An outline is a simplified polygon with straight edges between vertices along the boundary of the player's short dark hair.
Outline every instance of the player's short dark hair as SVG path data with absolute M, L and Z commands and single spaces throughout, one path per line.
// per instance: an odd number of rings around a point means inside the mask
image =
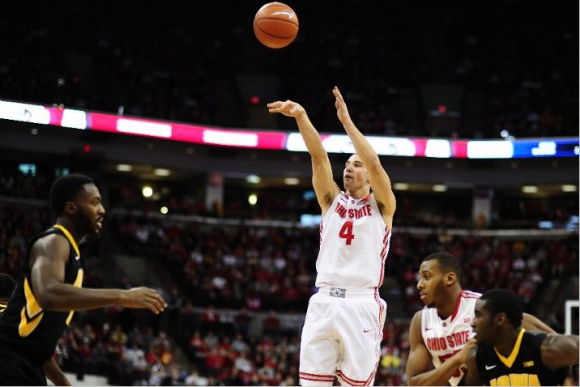
M 16 284 L 15 280 L 9 275 L 8 274 L 0 273 L 0 299 L 9 299 L 14 291 Z
M 501 313 L 506 314 L 507 318 L 514 327 L 520 327 L 523 319 L 523 306 L 520 298 L 514 292 L 504 289 L 494 289 L 486 292 L 482 295 L 480 299 L 485 301 L 485 307 L 489 312 L 492 318 L 493 317 Z
M 79 174 L 72 174 L 63 176 L 54 181 L 50 190 L 50 205 L 57 216 L 61 215 L 64 209 L 66 202 L 73 201 L 82 189 L 85 184 L 94 184 L 94 180 L 87 176 Z
M 444 252 L 437 252 L 430 255 L 423 259 L 423 262 L 435 260 L 442 271 L 446 273 L 451 272 L 455 273 L 459 281 L 461 280 L 462 272 L 461 266 L 458 259 L 452 255 L 448 253 Z

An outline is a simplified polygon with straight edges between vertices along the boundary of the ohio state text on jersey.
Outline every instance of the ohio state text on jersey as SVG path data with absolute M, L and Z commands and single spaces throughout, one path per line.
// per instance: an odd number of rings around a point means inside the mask
M 459 295 L 455 309 L 451 316 L 444 320 L 439 317 L 436 308 L 426 308 L 422 310 L 421 329 L 424 342 L 431 355 L 433 363 L 436 368 L 440 367 L 442 363 L 459 351 L 473 336 L 471 324 L 474 314 L 475 302 L 482 294 L 463 290 Z M 449 381 L 450 384 L 456 386 L 464 375 L 465 371 L 465 366 L 460 367 Z
M 371 194 L 362 199 L 354 199 L 342 191 L 334 200 L 321 221 L 320 232 L 320 250 L 317 261 L 317 274 L 316 287 L 334 286 L 344 288 L 373 288 L 380 287 L 383 281 L 385 260 L 388 253 L 391 234 L 379 210 L 375 197 Z

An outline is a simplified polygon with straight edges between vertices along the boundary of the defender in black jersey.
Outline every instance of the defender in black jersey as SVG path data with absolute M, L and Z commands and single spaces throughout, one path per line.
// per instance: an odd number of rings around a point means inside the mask
M 72 319 L 74 311 L 93 309 L 118 304 L 131 308 L 147 308 L 156 313 L 162 312 L 167 305 L 155 290 L 147 288 L 135 288 L 130 290 L 112 289 L 82 289 L 83 276 L 82 261 L 78 244 L 85 236 L 99 236 L 105 212 L 99 191 L 91 178 L 74 174 L 57 179 L 51 187 L 50 203 L 57 216 L 56 225 L 32 238 L 18 282 L 16 289 L 0 321 L 0 384 L 11 385 L 46 385 L 46 376 L 57 385 L 69 383 L 63 375 L 54 372 L 52 356 L 57 342 Z
M 473 349 L 467 361 L 468 371 L 465 379 L 466 385 L 513 386 L 529 386 L 562 385 L 567 374 L 567 367 L 579 363 L 579 336 L 528 332 L 521 328 L 523 309 L 519 297 L 508 290 L 497 289 L 486 292 L 475 304 L 475 318 L 472 323 L 478 347 Z
M 453 320 L 452 316 L 461 308 L 461 296 L 465 291 L 461 285 L 461 266 L 459 260 L 451 254 L 442 251 L 431 254 L 422 260 L 419 270 L 420 279 L 416 286 L 427 309 L 416 312 L 411 322 L 409 333 L 410 351 L 406 367 L 407 381 L 410 386 L 430 386 L 463 384 L 464 378 L 458 379 L 457 374 L 461 374 L 471 350 L 476 344 L 475 340 L 470 340 L 461 348 L 456 348 L 445 357 L 443 362 L 436 366 L 424 336 L 424 329 L 432 327 L 423 327 L 423 318 L 429 315 L 431 309 L 434 309 L 439 320 L 437 331 L 444 332 L 450 329 L 446 320 Z M 524 313 L 522 323 L 526 329 L 548 333 L 556 333 L 553 330 L 534 316 Z M 474 317 L 473 311 L 476 303 L 470 303 L 472 313 L 458 324 L 470 324 Z M 468 336 L 472 337 L 472 327 L 468 325 L 469 331 Z M 436 345 L 432 349 L 436 351 Z M 455 341 L 452 336 L 451 340 Z
M 8 305 L 8 303 L 16 287 L 16 283 L 12 277 L 4 273 L 0 273 L 0 318 Z M 44 363 L 43 370 L 46 376 L 56 385 L 68 384 L 66 377 L 55 360 L 52 357 L 51 360 Z M 4 384 L 0 379 L 0 384 Z M 0 356 L 1 359 L 4 356 Z M 7 361 L 12 361 L 13 359 Z
M 16 286 L 16 283 L 13 278 L 9 275 L 4 273 L 0 273 L 0 316 L 1 316 L 8 304 L 9 299 L 13 293 Z

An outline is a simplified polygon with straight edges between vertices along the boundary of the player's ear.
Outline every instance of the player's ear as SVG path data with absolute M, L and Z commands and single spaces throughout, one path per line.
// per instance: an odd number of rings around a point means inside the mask
M 495 317 L 494 319 L 497 325 L 501 326 L 507 323 L 508 322 L 507 317 L 505 313 L 498 313 Z
M 77 206 L 76 203 L 72 202 L 66 202 L 64 208 L 64 212 L 69 215 L 73 215 L 75 214 L 77 210 Z
M 447 285 L 451 286 L 452 285 L 457 281 L 457 278 L 455 273 L 453 272 L 449 272 L 446 277 Z

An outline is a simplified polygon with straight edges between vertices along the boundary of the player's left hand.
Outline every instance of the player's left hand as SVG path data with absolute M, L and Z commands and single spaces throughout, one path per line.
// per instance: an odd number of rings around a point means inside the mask
M 345 102 L 343 97 L 340 92 L 336 85 L 333 89 L 333 93 L 335 97 L 335 106 L 337 110 L 337 114 L 338 118 L 343 125 L 345 125 L 352 122 Z

